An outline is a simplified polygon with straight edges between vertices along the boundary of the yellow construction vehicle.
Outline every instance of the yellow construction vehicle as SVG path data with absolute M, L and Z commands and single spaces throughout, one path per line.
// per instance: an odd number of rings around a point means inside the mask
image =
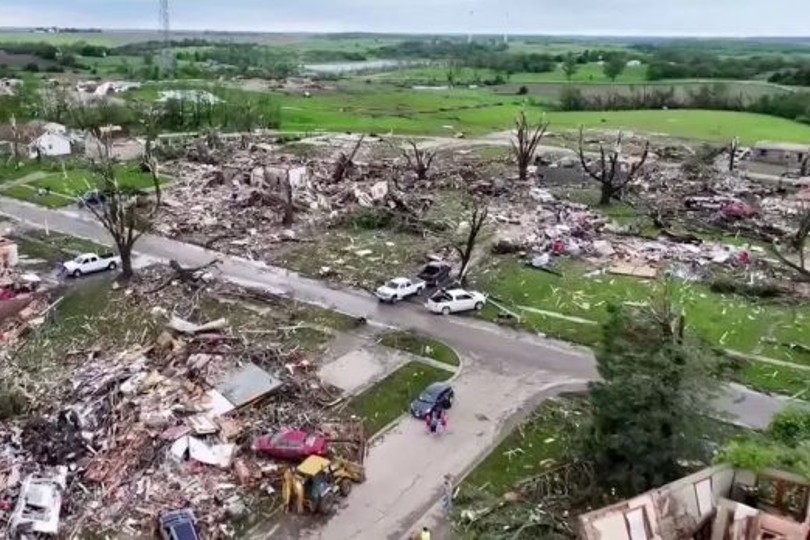
M 289 468 L 285 471 L 282 495 L 285 509 L 289 510 L 293 504 L 292 508 L 299 513 L 306 511 L 314 513 L 328 514 L 332 512 L 338 495 L 348 496 L 354 483 L 360 483 L 365 481 L 365 471 L 362 465 L 338 458 L 332 461 L 320 456 L 310 456 L 295 469 Z

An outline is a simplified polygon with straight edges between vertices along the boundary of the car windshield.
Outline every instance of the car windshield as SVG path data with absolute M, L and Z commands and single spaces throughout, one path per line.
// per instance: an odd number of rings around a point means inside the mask
M 399 287 L 399 282 L 393 280 L 386 283 L 386 287 L 392 289 L 398 289 Z
M 439 390 L 438 388 L 432 388 L 428 387 L 418 398 L 418 401 L 429 404 L 435 403 Z
M 444 302 L 451 301 L 452 299 L 450 295 L 446 293 L 438 293 L 432 297 L 431 300 L 435 302 Z
M 314 446 L 317 441 L 317 437 L 314 435 L 310 435 L 306 437 L 304 444 L 307 446 Z
M 429 275 L 436 274 L 440 272 L 440 266 L 436 265 L 429 265 L 424 268 L 423 274 Z
M 84 261 L 85 256 L 84 255 L 80 255 L 73 259 L 73 263 L 74 262 L 78 264 L 82 264 Z

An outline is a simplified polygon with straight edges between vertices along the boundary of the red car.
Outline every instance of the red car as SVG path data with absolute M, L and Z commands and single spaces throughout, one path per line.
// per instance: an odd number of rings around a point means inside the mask
M 288 460 L 302 460 L 312 455 L 325 455 L 327 451 L 327 441 L 325 437 L 302 430 L 286 429 L 271 435 L 258 437 L 254 442 L 252 447 L 254 451 L 277 459 Z

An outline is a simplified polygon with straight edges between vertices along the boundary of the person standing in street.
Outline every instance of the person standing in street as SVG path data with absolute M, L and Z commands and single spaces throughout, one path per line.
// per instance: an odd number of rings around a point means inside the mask
M 451 477 L 448 473 L 444 477 L 442 488 L 442 508 L 444 512 L 446 518 L 449 518 L 452 510 L 453 486 Z
M 431 533 L 427 526 L 423 527 L 421 532 L 418 536 L 419 540 L 431 540 Z

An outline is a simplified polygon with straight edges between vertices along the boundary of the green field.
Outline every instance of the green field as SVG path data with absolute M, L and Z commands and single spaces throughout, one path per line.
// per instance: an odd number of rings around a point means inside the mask
M 591 129 L 622 129 L 630 131 L 660 134 L 711 141 L 727 141 L 737 136 L 743 144 L 752 144 L 760 140 L 774 140 L 796 142 L 805 142 L 810 140 L 810 125 L 800 123 L 772 116 L 749 113 L 726 111 L 692 110 L 674 110 L 601 111 L 591 112 L 548 112 L 548 119 L 551 123 L 551 129 L 575 129 L 581 125 Z
M 281 110 L 282 130 L 297 132 L 333 131 L 384 134 L 454 135 L 458 130 L 472 136 L 511 129 L 515 116 L 524 107 L 531 116 L 546 113 L 552 130 L 577 130 L 581 124 L 590 129 L 615 129 L 710 141 L 727 141 L 737 135 L 745 145 L 764 139 L 792 142 L 804 142 L 810 139 L 810 125 L 771 116 L 739 112 L 677 109 L 662 110 L 562 112 L 553 110 L 549 102 L 536 102 L 531 96 L 499 95 L 485 89 L 411 90 L 356 84 L 342 86 L 336 91 L 318 93 L 309 98 L 302 95 L 271 93 Z M 250 99 L 260 93 L 237 90 L 231 90 L 221 94 L 227 100 Z M 149 99 L 156 95 L 160 86 L 151 85 L 131 94 L 131 99 Z

